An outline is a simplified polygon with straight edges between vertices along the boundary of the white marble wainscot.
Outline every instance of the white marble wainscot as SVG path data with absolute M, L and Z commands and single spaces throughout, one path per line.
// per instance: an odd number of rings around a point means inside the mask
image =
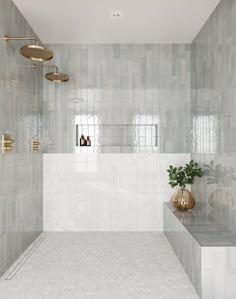
M 183 218 L 178 219 L 173 212 L 168 203 L 164 203 L 164 231 L 167 238 L 189 277 L 201 299 L 236 299 L 236 247 L 235 240 L 231 235 L 227 228 L 220 229 L 221 225 L 213 220 L 213 223 L 215 223 L 216 229 L 212 231 L 212 227 L 209 227 L 209 223 L 206 224 L 206 219 L 208 220 L 212 218 L 205 217 L 201 218 L 202 224 L 199 224 L 199 231 L 204 230 L 206 231 L 203 233 L 196 232 L 196 226 L 195 227 L 196 218 L 192 221 L 191 216 L 192 218 L 191 212 L 184 212 L 186 213 Z M 189 226 L 194 230 L 194 234 L 188 230 Z M 213 246 L 207 246 L 208 241 Z M 218 234 L 215 233 L 216 230 L 220 230 Z M 207 225 L 208 226 L 209 234 L 207 231 Z M 219 246 L 216 245 L 219 240 Z M 229 243 L 226 239 L 229 238 Z
M 170 164 L 181 165 L 190 160 L 190 154 L 131 154 L 44 154 L 44 174 L 43 178 L 44 182 L 44 231 L 163 231 L 163 200 L 169 200 L 173 192 L 168 183 L 168 174 L 166 170 Z

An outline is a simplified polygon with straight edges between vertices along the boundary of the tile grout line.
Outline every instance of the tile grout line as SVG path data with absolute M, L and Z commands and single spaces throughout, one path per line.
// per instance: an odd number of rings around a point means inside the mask
M 13 269 L 6 277 L 7 278 L 3 279 L 7 281 L 12 280 L 12 279 L 28 260 L 32 255 L 45 239 L 46 238 L 41 238 L 29 251 L 24 257 Z

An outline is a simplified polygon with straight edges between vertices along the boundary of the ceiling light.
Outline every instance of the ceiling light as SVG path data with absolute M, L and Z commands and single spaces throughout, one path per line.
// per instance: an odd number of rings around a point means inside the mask
M 121 19 L 122 17 L 122 12 L 118 10 L 114 11 L 111 11 L 110 15 L 112 19 Z

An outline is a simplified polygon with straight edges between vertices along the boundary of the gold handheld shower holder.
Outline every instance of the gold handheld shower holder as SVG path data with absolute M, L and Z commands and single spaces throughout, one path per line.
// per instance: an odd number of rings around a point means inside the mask
M 33 37 L 8 37 L 6 34 L 5 37 L 1 37 L 0 40 L 10 41 L 14 40 L 21 41 L 25 40 L 34 41 L 35 44 L 31 45 L 33 44 L 23 46 L 20 51 L 23 56 L 29 59 L 36 61 L 47 61 L 52 59 L 53 57 L 53 53 L 51 50 L 39 45 L 37 39 Z
M 1 144 L 2 146 L 2 154 L 4 154 L 8 152 L 12 151 L 13 147 L 13 143 L 15 142 L 13 138 L 9 135 L 7 134 L 3 134 L 2 137 L 1 141 L 2 140 Z

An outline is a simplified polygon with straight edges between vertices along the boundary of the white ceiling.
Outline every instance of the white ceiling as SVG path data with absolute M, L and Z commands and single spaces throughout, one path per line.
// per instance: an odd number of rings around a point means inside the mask
M 54 43 L 191 43 L 220 0 L 13 0 L 43 42 Z M 117 20 L 111 19 L 110 12 L 116 10 L 122 11 L 123 18 Z

